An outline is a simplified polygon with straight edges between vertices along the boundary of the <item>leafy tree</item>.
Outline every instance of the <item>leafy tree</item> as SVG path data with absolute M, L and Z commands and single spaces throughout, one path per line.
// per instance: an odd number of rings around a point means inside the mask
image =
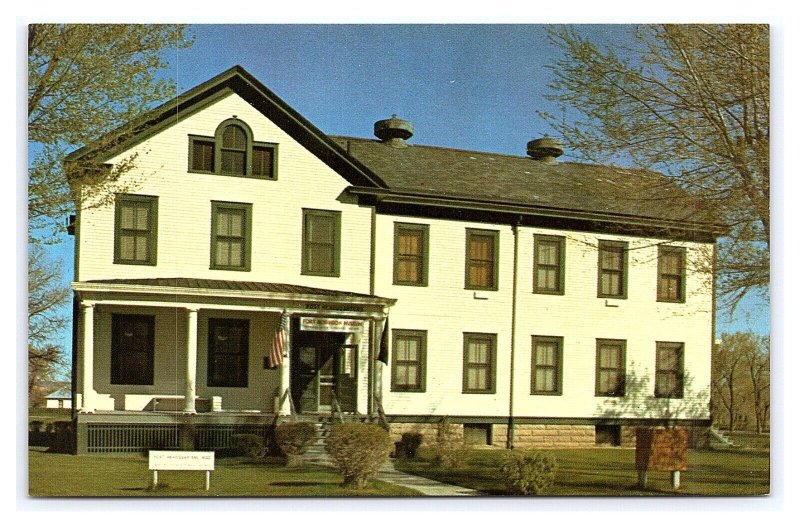
M 63 160 L 66 153 L 80 146 L 96 144 L 100 136 L 131 121 L 158 102 L 175 95 L 175 79 L 159 79 L 159 72 L 167 67 L 165 50 L 189 45 L 183 26 L 167 25 L 34 24 L 28 27 L 28 142 L 34 155 L 29 167 L 29 237 L 32 242 L 49 241 L 62 230 L 62 218 L 76 207 L 63 166 Z M 119 171 L 92 172 L 98 184 L 119 176 Z M 88 189 L 100 189 L 102 185 L 93 185 Z
M 551 38 L 564 54 L 550 66 L 553 76 L 549 98 L 563 106 L 564 116 L 541 115 L 577 156 L 587 161 L 626 163 L 667 174 L 690 194 L 685 207 L 687 221 L 701 216 L 725 223 L 730 233 L 721 242 L 716 264 L 720 279 L 720 290 L 728 307 L 734 307 L 748 291 L 765 295 L 769 282 L 770 195 L 769 152 L 769 28 L 765 25 L 663 25 L 659 26 L 631 26 L 626 46 L 604 47 L 581 36 L 572 28 L 553 29 Z M 567 108 L 577 118 L 567 122 Z
M 66 327 L 66 319 L 61 310 L 70 293 L 61 284 L 63 269 L 57 262 L 48 261 L 42 248 L 43 243 L 55 242 L 63 232 L 63 218 L 77 207 L 103 203 L 113 197 L 113 182 L 136 162 L 128 158 L 112 170 L 85 170 L 70 174 L 74 181 L 69 181 L 63 166 L 64 155 L 80 146 L 102 146 L 98 137 L 133 120 L 155 104 L 175 94 L 174 76 L 170 79 L 159 79 L 160 71 L 167 67 L 165 51 L 190 45 L 184 27 L 163 25 L 33 24 L 28 27 L 28 142 L 30 155 L 28 197 L 29 245 L 29 392 L 59 369 L 63 351 L 52 339 Z M 81 183 L 81 199 L 74 195 L 70 183 Z

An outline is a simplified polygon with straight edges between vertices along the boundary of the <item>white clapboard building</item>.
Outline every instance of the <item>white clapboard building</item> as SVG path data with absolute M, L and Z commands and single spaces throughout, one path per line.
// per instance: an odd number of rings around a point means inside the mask
M 236 432 L 268 434 L 277 418 L 319 419 L 323 417 L 388 422 L 394 435 L 416 430 L 430 437 L 444 416 L 464 432 L 465 442 L 518 447 L 626 444 L 634 426 L 671 423 L 697 430 L 707 426 L 714 303 L 712 265 L 717 228 L 663 175 L 611 167 L 557 161 L 562 145 L 548 137 L 521 144 L 519 157 L 415 144 L 411 123 L 395 117 L 374 123 L 375 139 L 327 136 L 241 67 L 234 67 L 67 158 L 66 167 L 83 201 L 70 228 L 75 240 L 73 385 L 78 452 L 124 452 L 192 445 L 200 450 L 225 447 Z M 88 184 L 100 170 L 116 175 L 100 189 Z

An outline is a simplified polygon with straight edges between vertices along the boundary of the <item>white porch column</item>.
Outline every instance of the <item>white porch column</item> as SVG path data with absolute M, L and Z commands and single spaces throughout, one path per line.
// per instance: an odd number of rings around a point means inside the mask
M 283 360 L 280 367 L 280 386 L 279 401 L 283 400 L 278 411 L 279 415 L 291 415 L 290 394 L 284 400 L 283 395 L 288 390 L 291 395 L 290 369 L 291 371 L 291 328 L 292 326 L 290 317 L 289 328 L 286 335 Z M 294 402 L 295 406 L 298 403 Z
M 81 388 L 82 396 L 82 404 L 80 410 L 83 413 L 93 413 L 95 410 L 95 403 L 93 383 L 93 359 L 94 352 L 93 348 L 94 336 L 94 303 L 82 303 L 83 333 L 82 364 L 82 384 Z
M 195 399 L 196 395 L 197 346 L 198 312 L 197 308 L 187 308 L 186 331 L 186 365 L 185 378 L 186 380 L 184 413 L 196 413 Z

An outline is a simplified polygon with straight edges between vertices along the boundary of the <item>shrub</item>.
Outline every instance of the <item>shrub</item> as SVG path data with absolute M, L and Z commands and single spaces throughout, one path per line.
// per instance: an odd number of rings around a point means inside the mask
M 368 478 L 376 474 L 387 461 L 392 447 L 391 439 L 387 431 L 377 425 L 362 423 L 347 423 L 333 426 L 327 440 L 326 450 L 331 456 L 334 463 L 342 473 L 344 477 L 343 486 L 350 487 L 362 488 L 366 485 Z
M 418 449 L 421 445 L 424 437 L 419 433 L 408 432 L 402 434 L 401 439 L 397 444 L 397 452 L 398 457 L 403 457 L 409 459 L 415 458 Z
M 307 422 L 288 422 L 277 425 L 275 433 L 277 445 L 287 458 L 287 466 L 298 466 L 302 464 L 302 457 L 317 438 L 317 428 L 313 423 Z
M 554 483 L 556 463 L 552 455 L 536 451 L 528 452 L 512 452 L 502 463 L 500 469 L 503 478 L 511 493 L 519 495 L 541 495 Z
M 234 449 L 237 455 L 244 456 L 254 459 L 258 459 L 262 458 L 266 455 L 264 440 L 261 436 L 254 434 L 237 434 L 232 436 L 234 444 Z
M 433 450 L 434 450 L 434 463 L 439 466 L 450 469 L 463 467 L 465 463 L 465 458 L 467 450 L 464 445 L 462 435 L 458 433 L 458 427 L 450 423 L 448 418 L 444 417 L 437 426 L 437 435 Z

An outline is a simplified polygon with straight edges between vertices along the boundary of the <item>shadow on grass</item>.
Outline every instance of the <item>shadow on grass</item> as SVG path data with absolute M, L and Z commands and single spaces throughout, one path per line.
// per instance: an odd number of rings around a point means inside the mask
M 279 481 L 268 484 L 271 486 L 292 487 L 318 486 L 329 486 L 330 483 L 321 482 L 305 481 Z

